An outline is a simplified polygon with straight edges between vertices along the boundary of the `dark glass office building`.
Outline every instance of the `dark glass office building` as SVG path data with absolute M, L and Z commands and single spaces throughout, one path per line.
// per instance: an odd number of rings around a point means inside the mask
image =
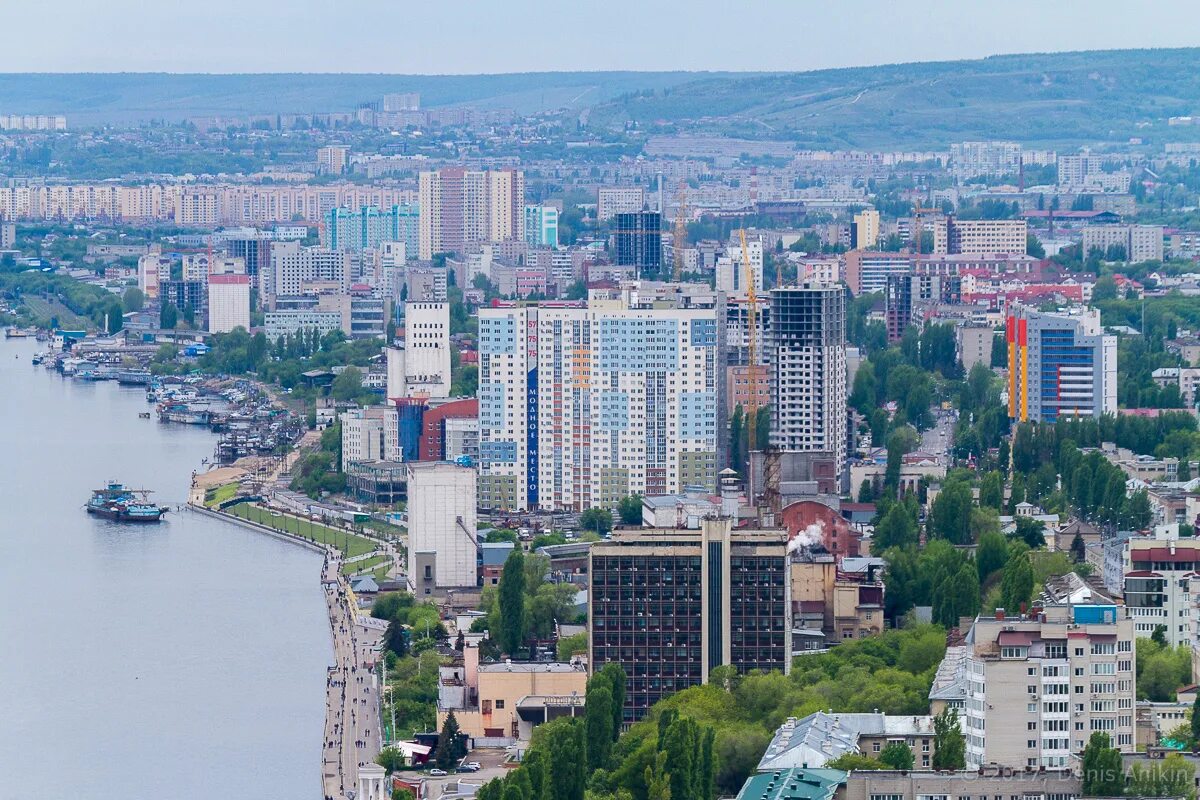
M 742 673 L 752 669 L 788 670 L 791 632 L 785 530 L 733 530 L 727 519 L 699 520 L 697 529 L 636 529 L 615 531 L 609 540 L 593 544 L 590 555 L 590 664 L 593 671 L 613 662 L 620 664 L 628 676 L 624 717 L 627 724 L 640 720 L 654 703 L 678 691 L 706 682 L 713 668 L 730 664 Z
M 657 273 L 662 265 L 662 218 L 659 212 L 641 211 L 615 214 L 614 220 L 615 252 L 615 264 L 623 266 L 634 266 L 639 268 L 639 272 Z

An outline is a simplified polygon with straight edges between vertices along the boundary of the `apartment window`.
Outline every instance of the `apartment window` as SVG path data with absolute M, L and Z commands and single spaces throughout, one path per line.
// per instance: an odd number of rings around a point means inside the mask
M 495 702 L 495 707 L 497 710 L 505 708 L 505 700 L 501 699 L 497 699 Z
M 1031 740 L 1027 740 L 1027 749 L 1036 749 L 1038 743 L 1036 739 Z
M 881 744 L 879 741 L 875 741 L 872 746 L 873 752 L 881 752 Z
M 1084 648 L 1080 647 L 1074 648 L 1074 653 L 1076 657 L 1082 657 L 1084 654 Z
M 1008 659 L 1022 659 L 1027 656 L 1028 648 L 1024 647 L 1015 647 L 1010 646 L 1001 648 L 1001 658 Z
M 1027 688 L 1027 693 L 1031 695 L 1036 695 L 1038 686 L 1033 685 L 1029 685 Z
M 1037 731 L 1037 722 L 1033 721 L 1027 722 L 1027 731 Z

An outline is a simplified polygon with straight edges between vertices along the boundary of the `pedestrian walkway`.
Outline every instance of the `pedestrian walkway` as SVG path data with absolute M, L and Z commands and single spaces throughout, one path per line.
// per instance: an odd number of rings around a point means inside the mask
M 379 633 L 358 623 L 352 595 L 339 571 L 342 563 L 336 551 L 331 550 L 326 557 L 322 572 L 323 584 L 334 645 L 334 663 L 327 672 L 327 710 L 323 747 L 322 768 L 324 795 L 328 800 L 348 800 L 348 792 L 357 791 L 359 766 L 373 763 L 380 751 L 380 688 L 374 662 Z

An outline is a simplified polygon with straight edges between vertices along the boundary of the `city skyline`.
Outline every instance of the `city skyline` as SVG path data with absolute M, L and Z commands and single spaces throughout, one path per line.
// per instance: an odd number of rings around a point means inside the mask
M 446 7 L 414 7 L 371 2 L 359 13 L 371 26 L 322 24 L 328 6 L 311 2 L 246 4 L 220 0 L 205 6 L 153 5 L 134 0 L 117 0 L 101 7 L 79 0 L 62 0 L 55 10 L 75 23 L 55 30 L 58 47 L 44 47 L 45 14 L 38 5 L 8 9 L 9 46 L 0 58 L 0 72 L 177 72 L 181 73 L 352 72 L 435 75 L 604 70 L 793 71 L 911 62 L 970 59 L 1002 54 L 1110 49 L 1187 47 L 1194 44 L 1200 9 L 1180 1 L 1156 4 L 1154 15 L 1129 16 L 1127 5 L 1119 2 L 1040 4 L 1027 0 L 992 7 L 935 0 L 924 5 L 925 16 L 880 14 L 876 5 L 862 0 L 832 8 L 774 0 L 758 0 L 731 21 L 715 0 L 647 5 L 619 4 L 597 16 L 535 0 L 475 8 L 470 18 Z M 261 46 L 264 31 L 298 46 L 283 49 Z M 422 31 L 402 48 L 393 47 L 397 30 Z M 232 19 L 220 38 L 212 36 L 210 19 Z M 705 47 L 676 46 L 677 41 L 706 42 Z M 553 31 L 554 35 L 530 36 L 530 30 Z M 1013 25 L 1023 18 L 1039 24 Z M 496 48 L 497 41 L 519 44 Z M 635 11 L 640 24 L 629 25 Z M 1164 15 L 1175 23 L 1162 26 Z

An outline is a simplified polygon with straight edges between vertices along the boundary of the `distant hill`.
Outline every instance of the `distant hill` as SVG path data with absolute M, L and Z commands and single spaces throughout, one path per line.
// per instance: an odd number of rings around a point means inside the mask
M 420 92 L 423 107 L 469 104 L 487 108 L 511 108 L 523 114 L 562 108 L 579 109 L 636 91 L 659 91 L 699 79 L 733 77 L 735 73 L 564 72 L 466 76 L 390 75 L 378 74 L 178 74 L 154 73 L 0 74 L 0 113 L 40 114 L 65 113 L 72 127 L 157 120 L 177 121 L 187 117 L 350 111 L 363 101 L 378 101 L 385 93 Z
M 588 125 L 615 129 L 632 120 L 649 132 L 672 130 L 793 141 L 802 147 L 837 148 L 868 147 L 939 147 L 965 139 L 1008 138 L 1033 143 L 1082 143 L 1126 140 L 1133 135 L 1155 140 L 1200 140 L 1200 128 L 1166 127 L 1168 116 L 1200 115 L 1200 49 L 1177 49 L 1104 51 L 1000 56 L 971 61 L 919 63 L 755 76 L 707 77 L 654 92 L 653 96 L 625 97 L 599 103 L 588 112 Z
M 963 139 L 1008 138 L 1047 145 L 1122 142 L 1139 135 L 1150 141 L 1200 140 L 1200 127 L 1166 126 L 1167 117 L 1200 115 L 1200 48 L 1009 55 L 970 61 L 916 63 L 792 73 L 666 72 L 576 72 L 459 76 L 356 74 L 255 74 L 221 75 L 146 73 L 98 74 L 0 74 L 0 113 L 66 113 L 72 127 L 206 116 L 347 111 L 390 92 L 420 92 L 424 107 L 469 104 L 486 108 L 511 108 L 521 113 L 568 108 L 594 129 L 622 130 L 633 121 L 647 134 L 707 134 L 787 142 L 806 148 L 939 148 Z

